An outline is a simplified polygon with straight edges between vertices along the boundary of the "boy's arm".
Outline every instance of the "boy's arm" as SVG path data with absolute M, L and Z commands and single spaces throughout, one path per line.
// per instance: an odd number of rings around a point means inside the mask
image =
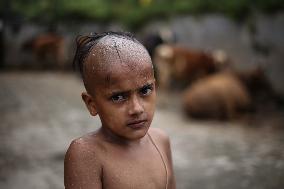
M 96 157 L 95 151 L 91 149 L 86 142 L 78 140 L 74 140 L 71 144 L 69 148 L 66 153 L 64 163 L 64 181 L 65 189 L 102 189 L 101 173 L 102 175 L 102 167 Z

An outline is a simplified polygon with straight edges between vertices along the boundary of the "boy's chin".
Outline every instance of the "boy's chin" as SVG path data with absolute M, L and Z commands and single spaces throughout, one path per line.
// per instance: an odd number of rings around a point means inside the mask
M 147 128 L 140 130 L 136 131 L 128 136 L 127 135 L 127 139 L 131 140 L 135 141 L 133 140 L 138 140 L 143 138 L 147 133 L 149 128 L 145 129 Z

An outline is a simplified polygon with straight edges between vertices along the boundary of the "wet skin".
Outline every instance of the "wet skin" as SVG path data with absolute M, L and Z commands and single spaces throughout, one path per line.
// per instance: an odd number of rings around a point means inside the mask
M 130 70 L 127 67 L 122 69 L 120 66 L 113 66 L 115 72 L 110 74 L 111 76 L 109 80 L 104 83 L 106 84 L 97 85 L 94 90 L 95 94 L 93 98 L 83 93 L 83 98 L 88 105 L 93 103 L 93 106 L 88 108 L 93 112 L 97 113 L 101 120 L 103 130 L 106 136 L 110 137 L 110 139 L 114 139 L 118 142 L 126 142 L 138 139 L 145 135 L 149 127 L 152 120 L 155 108 L 155 101 L 156 97 L 155 86 L 155 80 L 152 73 L 151 65 L 145 64 L 140 66 L 140 71 Z
M 139 53 L 134 56 L 131 56 L 128 49 L 124 47 L 119 49 L 119 56 L 115 50 L 109 50 L 106 58 L 104 59 L 100 56 L 91 56 L 93 54 L 98 54 L 97 49 L 93 49 L 90 56 L 86 60 L 86 86 L 88 92 L 82 93 L 82 97 L 91 115 L 100 117 L 102 125 L 98 131 L 91 133 L 73 141 L 68 150 L 65 157 L 65 188 L 68 189 L 78 188 L 87 189 L 105 188 L 109 189 L 116 188 L 133 188 L 137 189 L 142 188 L 164 189 L 166 184 L 166 170 L 168 174 L 169 183 L 168 188 L 175 188 L 173 173 L 169 139 L 163 132 L 157 129 L 149 129 L 154 114 L 156 97 L 155 81 L 152 68 L 151 59 L 143 53 Z M 136 52 L 140 52 L 141 48 L 138 44 L 131 44 Z M 94 62 L 100 64 L 101 62 L 103 66 L 97 65 L 100 69 L 94 69 L 90 71 Z M 150 135 L 161 153 L 159 153 L 151 141 Z

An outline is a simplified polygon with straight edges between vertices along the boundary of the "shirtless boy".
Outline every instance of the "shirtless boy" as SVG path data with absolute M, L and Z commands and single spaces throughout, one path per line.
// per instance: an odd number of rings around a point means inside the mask
M 96 131 L 85 135 L 73 141 L 70 146 L 65 156 L 64 175 L 65 189 L 72 189 L 175 189 L 175 184 L 169 139 L 167 135 L 159 129 L 150 127 L 154 113 L 156 96 L 155 81 L 151 59 L 144 46 L 129 34 L 125 33 L 108 32 L 105 33 L 82 37 L 78 38 L 77 51 L 74 61 L 78 65 L 82 75 L 86 91 L 82 93 L 82 98 L 92 116 L 98 115 L 101 121 L 101 127 Z

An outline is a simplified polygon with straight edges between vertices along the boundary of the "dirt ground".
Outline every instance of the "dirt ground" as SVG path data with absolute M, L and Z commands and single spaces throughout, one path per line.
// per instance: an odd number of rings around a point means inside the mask
M 5 73 L 1 72 L 0 77 L 0 183 L 0 189 L 63 189 L 63 160 L 65 152 L 71 140 L 80 136 L 85 133 L 92 131 L 100 126 L 99 118 L 92 118 L 87 112 L 80 98 L 80 93 L 83 89 L 83 85 L 77 77 L 69 73 L 53 73 L 47 72 L 35 73 L 11 72 Z M 159 94 L 156 114 L 152 126 L 162 128 L 170 135 L 171 141 L 174 165 L 178 189 L 247 189 L 284 189 L 284 112 L 264 112 L 259 115 L 229 122 L 198 121 L 187 118 L 181 113 L 179 102 L 179 96 L 175 94 L 168 95 L 164 94 Z

